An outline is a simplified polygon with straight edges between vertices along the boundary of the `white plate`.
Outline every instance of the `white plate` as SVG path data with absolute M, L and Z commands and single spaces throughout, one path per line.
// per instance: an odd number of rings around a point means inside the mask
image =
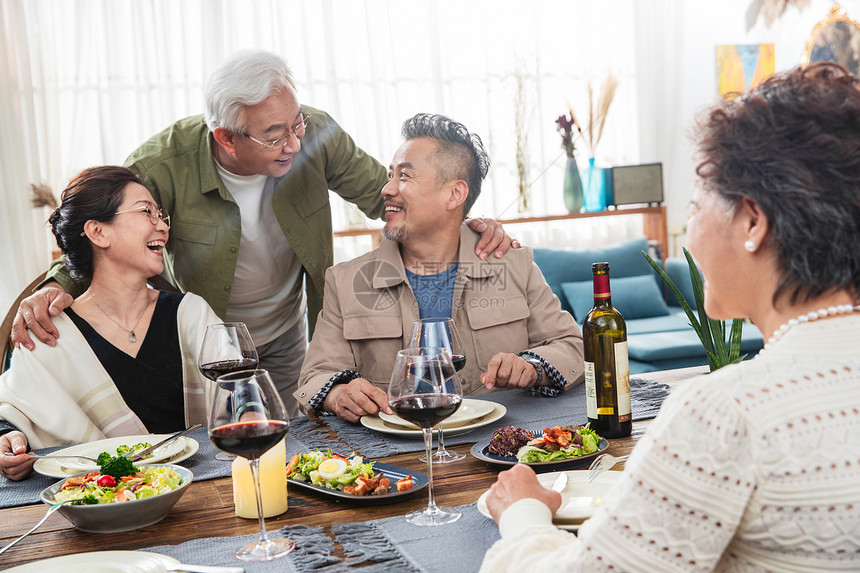
M 465 398 L 462 401 L 456 412 L 452 415 L 444 420 L 444 429 L 453 428 L 465 425 L 470 422 L 491 413 L 494 408 L 494 403 L 490 401 Z M 388 414 L 384 412 L 380 412 L 379 417 L 386 422 L 411 430 L 420 429 L 418 426 L 406 420 L 395 414 Z
M 60 478 L 66 478 L 77 474 L 82 471 L 65 465 L 68 460 L 63 460 L 62 465 L 58 460 L 41 458 L 37 460 L 34 465 L 34 469 L 37 473 L 51 477 Z M 178 463 L 194 455 L 199 450 L 199 443 L 192 438 L 186 436 L 176 439 L 177 442 L 184 442 L 184 448 L 173 456 L 157 463 Z M 145 464 L 154 463 L 151 459 L 140 461 Z M 132 445 L 141 441 L 148 441 L 153 442 L 150 440 L 139 440 L 130 444 Z M 64 454 L 67 450 L 61 450 Z M 145 436 L 148 438 L 154 437 L 152 436 Z M 58 451 L 54 453 L 60 453 L 60 449 Z
M 401 437 L 419 439 L 424 437 L 421 429 L 410 429 L 396 424 L 392 424 L 383 420 L 377 416 L 363 416 L 360 420 L 362 425 L 367 428 L 376 431 Z M 486 402 L 493 405 L 492 411 L 485 415 L 475 419 L 464 425 L 454 428 L 448 429 L 447 425 L 443 422 L 443 426 L 446 436 L 456 436 L 468 433 L 478 428 L 494 423 L 505 415 L 507 411 L 503 405 L 488 401 Z M 433 431 L 434 435 L 439 432 L 435 428 Z
M 612 487 L 621 478 L 623 471 L 608 471 L 596 477 L 592 483 L 588 483 L 589 470 L 571 470 L 573 471 L 538 474 L 538 481 L 549 490 L 559 473 L 567 473 L 568 481 L 566 488 L 562 492 L 562 504 L 552 521 L 558 528 L 575 531 L 592 515 L 594 510 Z M 489 491 L 482 493 L 477 502 L 477 508 L 482 515 L 491 518 L 486 502 Z
M 180 562 L 171 557 L 151 552 L 135 551 L 101 551 L 82 553 L 52 558 L 23 565 L 8 569 L 6 573 L 79 573 L 83 571 L 90 573 L 156 573 L 165 571 L 165 566 L 169 564 L 179 564 Z
M 52 453 L 54 455 L 82 455 L 95 458 L 104 451 L 113 456 L 117 455 L 116 449 L 123 445 L 132 446 L 144 442 L 152 444 L 168 438 L 171 434 L 152 434 L 149 435 L 125 436 L 105 439 L 69 447 Z M 185 447 L 184 438 L 179 438 L 154 450 L 145 460 L 138 460 L 136 464 L 147 463 L 160 463 L 182 451 Z M 95 463 L 82 460 L 65 459 L 60 461 L 61 465 L 66 468 L 76 470 L 76 472 L 97 470 L 99 466 Z

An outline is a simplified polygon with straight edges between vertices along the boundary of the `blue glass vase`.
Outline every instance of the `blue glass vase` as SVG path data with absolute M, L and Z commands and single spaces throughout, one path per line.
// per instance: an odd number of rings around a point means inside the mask
M 570 213 L 577 213 L 582 210 L 584 198 L 582 181 L 575 158 L 569 157 L 566 164 L 564 180 L 563 197 L 565 206 Z
M 585 171 L 583 176 L 584 198 L 584 207 L 586 212 L 596 212 L 605 210 L 607 206 L 605 179 L 605 174 L 604 169 L 595 166 L 593 157 L 589 159 L 589 166 Z

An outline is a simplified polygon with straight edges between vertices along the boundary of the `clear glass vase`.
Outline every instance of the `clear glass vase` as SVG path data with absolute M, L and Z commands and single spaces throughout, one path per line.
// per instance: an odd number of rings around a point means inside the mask
M 564 203 L 567 210 L 571 213 L 577 213 L 582 210 L 584 201 L 582 180 L 578 168 L 575 158 L 568 156 L 565 171 L 563 193 Z

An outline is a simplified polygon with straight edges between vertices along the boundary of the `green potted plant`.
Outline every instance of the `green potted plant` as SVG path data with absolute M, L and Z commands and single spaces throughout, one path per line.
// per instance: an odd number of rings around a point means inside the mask
M 692 283 L 692 287 L 698 314 L 698 319 L 679 289 L 658 263 L 653 260 L 646 252 L 641 251 L 645 258 L 666 284 L 686 314 L 692 327 L 698 336 L 707 354 L 710 372 L 727 365 L 737 363 L 744 359 L 746 355 L 741 356 L 740 351 L 743 321 L 739 319 L 733 319 L 728 340 L 726 340 L 726 326 L 724 321 L 708 317 L 704 307 L 703 282 L 697 266 L 686 248 L 682 248 L 683 252 L 688 264 Z

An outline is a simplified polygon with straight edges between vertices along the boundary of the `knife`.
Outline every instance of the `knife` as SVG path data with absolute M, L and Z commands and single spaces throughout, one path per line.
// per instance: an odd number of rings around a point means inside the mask
M 139 460 L 144 456 L 150 453 L 161 446 L 189 433 L 203 426 L 200 424 L 195 424 L 195 425 L 175 433 L 154 445 L 135 453 L 134 455 L 129 456 L 129 460 L 133 462 Z
M 568 481 L 567 473 L 563 472 L 558 475 L 551 488 L 554 492 L 562 493 L 566 486 Z

